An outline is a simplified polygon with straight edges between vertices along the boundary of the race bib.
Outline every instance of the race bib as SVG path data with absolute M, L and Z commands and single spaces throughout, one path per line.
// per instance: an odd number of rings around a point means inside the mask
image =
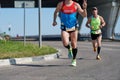
M 93 31 L 91 32 L 94 34 L 98 34 L 102 33 L 100 29 L 99 30 Z
M 75 31 L 76 29 L 75 25 L 74 27 L 70 28 L 66 28 L 66 31 Z

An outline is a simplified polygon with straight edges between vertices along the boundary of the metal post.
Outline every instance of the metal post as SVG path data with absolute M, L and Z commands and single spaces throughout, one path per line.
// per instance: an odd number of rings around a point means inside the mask
M 25 2 L 23 3 L 24 11 L 24 47 L 26 43 L 26 39 L 25 30 L 26 32 L 25 27 L 25 22 L 26 24 L 25 19 Z
M 39 27 L 39 47 L 42 47 L 42 42 L 41 29 L 41 0 L 38 0 L 39 5 L 38 3 L 39 7 L 38 8 L 38 13 L 39 21 L 38 19 Z

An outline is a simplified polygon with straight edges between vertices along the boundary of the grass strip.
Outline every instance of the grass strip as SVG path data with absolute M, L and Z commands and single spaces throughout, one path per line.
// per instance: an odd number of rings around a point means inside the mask
M 44 44 L 41 48 L 37 47 L 39 46 L 31 43 L 26 43 L 25 47 L 23 44 L 23 42 L 13 41 L 5 41 L 7 42 L 0 40 L 0 59 L 4 59 L 17 58 L 28 57 L 39 56 L 51 54 L 58 52 L 57 50 L 50 46 L 44 46 Z

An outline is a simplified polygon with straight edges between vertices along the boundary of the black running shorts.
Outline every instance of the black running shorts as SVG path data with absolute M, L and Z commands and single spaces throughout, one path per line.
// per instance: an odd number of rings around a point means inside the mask
M 91 38 L 92 40 L 96 40 L 98 37 L 102 35 L 103 34 L 92 34 L 91 32 Z

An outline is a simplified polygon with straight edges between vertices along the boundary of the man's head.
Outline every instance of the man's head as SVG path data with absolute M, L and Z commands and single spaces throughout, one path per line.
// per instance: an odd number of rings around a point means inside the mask
M 97 7 L 92 7 L 92 13 L 93 15 L 97 15 L 98 14 L 98 10 Z

